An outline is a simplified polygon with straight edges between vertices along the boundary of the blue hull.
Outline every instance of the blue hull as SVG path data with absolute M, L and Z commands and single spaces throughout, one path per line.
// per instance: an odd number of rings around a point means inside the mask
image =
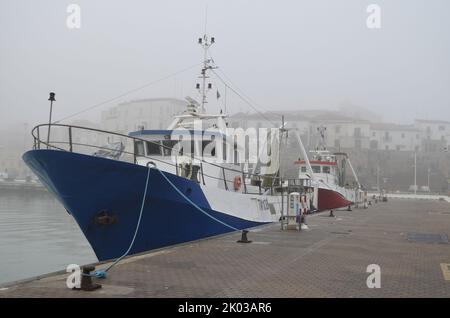
M 23 154 L 23 159 L 47 188 L 64 206 L 76 221 L 98 257 L 101 261 L 120 257 L 128 249 L 134 234 L 140 211 L 148 171 L 146 167 L 124 162 L 69 152 L 50 150 L 33 150 Z M 173 188 L 156 169 L 151 169 L 144 210 L 139 231 L 129 255 L 171 245 L 225 233 L 233 230 L 202 213 L 178 193 Z M 174 185 L 205 211 L 215 218 L 238 229 L 254 227 L 263 223 L 246 220 L 212 210 L 199 184 L 172 174 L 163 172 Z M 105 222 L 99 221 L 103 215 L 108 215 L 110 219 Z

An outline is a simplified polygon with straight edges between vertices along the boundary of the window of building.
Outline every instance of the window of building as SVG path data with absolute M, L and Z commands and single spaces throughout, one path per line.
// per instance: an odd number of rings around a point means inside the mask
M 361 137 L 362 133 L 361 135 L 361 128 L 359 127 L 355 127 L 354 130 L 354 136 L 357 137 Z
M 385 147 L 385 150 L 389 150 L 389 146 L 387 144 Z
M 361 149 L 362 147 L 362 141 L 360 139 L 356 139 L 358 140 L 355 140 L 355 148 L 357 149 Z
M 335 131 L 336 133 L 340 133 L 341 129 L 341 126 L 335 126 Z
M 372 137 L 376 137 L 376 132 L 372 132 Z
M 400 151 L 401 150 L 401 146 L 399 145 L 397 145 L 396 148 L 397 151 Z
M 320 173 L 321 171 L 320 166 L 312 166 L 312 169 L 314 173 Z
M 444 131 L 445 130 L 445 126 L 443 125 L 441 125 L 438 127 L 439 131 Z
M 401 138 L 404 139 L 405 137 L 405 133 L 401 133 Z

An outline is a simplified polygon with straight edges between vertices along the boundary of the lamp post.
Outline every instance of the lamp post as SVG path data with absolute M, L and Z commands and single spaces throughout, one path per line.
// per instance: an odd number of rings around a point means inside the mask
M 415 150 L 414 155 L 414 193 L 416 196 L 417 192 L 417 153 Z
M 52 109 L 53 103 L 55 100 L 55 94 L 54 92 L 50 92 L 49 96 L 50 106 L 49 123 L 48 127 L 47 144 L 47 148 L 48 150 L 50 139 L 51 124 L 52 114 Z

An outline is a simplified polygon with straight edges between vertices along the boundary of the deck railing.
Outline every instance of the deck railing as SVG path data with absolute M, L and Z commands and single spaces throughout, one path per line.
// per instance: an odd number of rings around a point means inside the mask
M 302 187 L 310 186 L 310 179 L 283 179 L 277 176 L 256 174 L 244 171 L 242 166 L 238 169 L 223 166 L 206 160 L 193 154 L 177 154 L 175 149 L 166 146 L 162 143 L 145 139 L 135 136 L 131 136 L 104 130 L 73 125 L 57 124 L 51 124 L 51 138 L 47 143 L 47 137 L 49 124 L 42 124 L 34 127 L 31 132 L 34 140 L 34 149 L 49 149 L 93 155 L 92 151 L 116 151 L 106 146 L 99 146 L 99 144 L 105 145 L 114 142 L 121 142 L 125 148 L 119 150 L 121 155 L 113 159 L 137 164 L 137 157 L 141 158 L 143 157 L 154 162 L 159 162 L 174 167 L 177 175 L 183 176 L 182 172 L 186 173 L 186 167 L 177 164 L 180 162 L 179 157 L 191 157 L 192 162 L 199 162 L 199 168 L 194 179 L 194 173 L 192 173 L 192 179 L 205 185 L 205 177 L 217 180 L 223 183 L 224 189 L 229 190 L 233 187 L 234 179 L 228 179 L 230 175 L 234 178 L 238 176 L 242 178 L 242 193 L 248 193 L 261 194 L 269 192 L 273 194 L 287 191 L 281 187 L 284 181 L 288 181 L 289 184 L 293 183 L 298 184 Z M 134 146 L 137 141 L 154 144 L 162 149 L 167 149 L 174 158 L 174 162 L 160 159 L 156 156 L 151 156 L 146 153 L 137 155 Z M 206 173 L 204 167 L 211 166 L 219 169 L 221 173 L 215 176 Z M 253 186 L 249 186 L 246 182 L 249 178 Z M 257 188 L 257 192 L 250 192 L 248 188 L 253 189 Z M 189 169 L 193 169 L 194 163 Z

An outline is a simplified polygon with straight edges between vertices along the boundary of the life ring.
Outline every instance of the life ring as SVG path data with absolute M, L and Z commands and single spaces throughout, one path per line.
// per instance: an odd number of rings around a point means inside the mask
M 239 191 L 241 187 L 242 181 L 240 176 L 236 176 L 234 179 L 234 189 L 235 191 Z

